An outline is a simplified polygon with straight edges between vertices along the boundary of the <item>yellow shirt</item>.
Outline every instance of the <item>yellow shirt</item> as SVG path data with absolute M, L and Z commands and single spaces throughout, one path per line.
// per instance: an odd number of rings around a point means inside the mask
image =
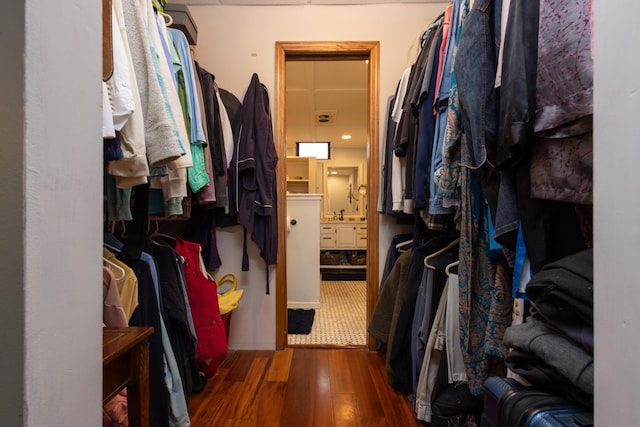
M 107 263 L 104 263 L 106 267 L 110 268 L 114 274 L 120 296 L 122 306 L 129 321 L 134 311 L 138 305 L 138 280 L 131 268 L 116 258 L 114 254 L 105 248 L 103 248 L 103 257 L 123 269 L 125 273 L 123 278 L 121 273 Z

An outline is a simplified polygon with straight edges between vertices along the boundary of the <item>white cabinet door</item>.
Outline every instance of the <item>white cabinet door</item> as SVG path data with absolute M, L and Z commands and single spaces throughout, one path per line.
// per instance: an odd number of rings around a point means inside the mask
M 287 295 L 289 308 L 320 308 L 320 262 L 319 258 L 320 248 L 320 195 L 299 194 L 299 195 L 287 195 Z
M 336 248 L 355 248 L 357 241 L 356 237 L 357 235 L 357 227 L 354 225 L 346 224 L 342 225 L 336 225 Z

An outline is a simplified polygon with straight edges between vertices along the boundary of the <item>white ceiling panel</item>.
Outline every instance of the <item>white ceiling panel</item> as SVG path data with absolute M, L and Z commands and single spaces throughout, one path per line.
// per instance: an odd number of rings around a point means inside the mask
M 288 61 L 286 71 L 287 89 L 286 112 L 286 131 L 288 144 L 295 141 L 330 141 L 332 146 L 363 147 L 367 140 L 368 66 L 364 61 L 343 60 L 339 61 Z M 317 117 L 321 112 L 331 116 L 326 124 L 318 122 Z M 353 135 L 350 140 L 344 140 L 340 137 L 345 134 Z

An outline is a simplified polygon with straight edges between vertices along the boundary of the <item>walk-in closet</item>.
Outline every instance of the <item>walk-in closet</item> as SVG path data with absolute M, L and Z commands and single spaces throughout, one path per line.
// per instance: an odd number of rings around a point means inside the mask
M 3 58 L 0 112 L 2 193 L 0 228 L 5 239 L 0 260 L 3 281 L 0 314 L 4 387 L 0 392 L 0 414 L 6 425 L 322 425 L 519 425 L 541 419 L 584 425 L 635 424 L 635 357 L 640 352 L 635 261 L 640 250 L 635 226 L 640 206 L 633 196 L 638 173 L 635 119 L 640 111 L 634 74 L 640 58 L 633 46 L 640 6 L 592 2 L 456 0 L 444 2 L 224 1 L 107 0 L 99 2 L 10 2 L 0 15 L 0 52 Z M 322 61 L 337 53 L 347 60 L 367 60 L 365 148 L 356 161 L 331 162 L 316 158 L 316 175 L 305 176 L 285 162 L 305 158 L 289 148 L 297 142 L 326 142 L 326 136 L 287 136 L 286 62 L 304 58 Z M 357 316 L 328 321 L 360 324 L 364 335 L 331 344 L 289 341 L 287 325 L 290 254 L 287 231 L 303 224 L 306 217 L 288 218 L 287 194 L 319 194 L 312 274 L 318 281 L 320 308 L 304 303 L 295 308 L 314 308 L 318 326 L 327 320 L 320 311 L 336 286 L 365 300 Z M 324 173 L 334 172 L 346 177 L 338 184 L 344 206 L 329 204 Z M 340 111 L 320 106 L 321 90 L 309 119 L 340 123 Z M 503 390 L 533 399 L 505 403 Z M 339 277 L 363 270 L 365 276 L 352 281 Z M 298 244 L 300 253 L 312 246 L 309 239 Z M 533 414 L 518 407 L 541 408 Z M 322 80 L 322 70 L 309 75 Z

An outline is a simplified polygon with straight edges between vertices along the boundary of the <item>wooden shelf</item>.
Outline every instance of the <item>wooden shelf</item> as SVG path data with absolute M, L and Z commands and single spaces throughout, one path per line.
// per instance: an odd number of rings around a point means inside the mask
M 287 192 L 292 193 L 315 193 L 317 189 L 316 186 L 316 158 L 298 157 L 286 157 L 286 174 Z

